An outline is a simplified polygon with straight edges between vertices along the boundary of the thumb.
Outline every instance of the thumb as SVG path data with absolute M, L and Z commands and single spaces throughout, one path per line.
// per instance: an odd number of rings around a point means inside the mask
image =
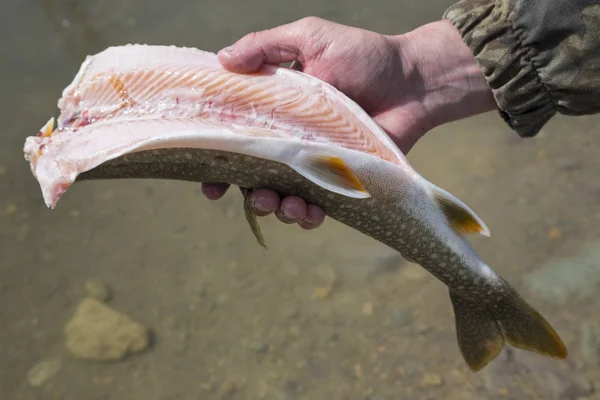
M 227 69 L 234 72 L 245 73 L 257 72 L 264 64 L 276 65 L 283 63 L 292 61 L 300 57 L 302 45 L 305 41 L 307 29 L 299 29 L 300 20 L 292 23 L 266 30 L 247 34 L 232 45 L 219 51 L 218 56 L 220 63 Z

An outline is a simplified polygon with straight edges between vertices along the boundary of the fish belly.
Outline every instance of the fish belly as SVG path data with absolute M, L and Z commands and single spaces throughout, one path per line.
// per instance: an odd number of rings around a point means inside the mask
M 95 179 L 166 179 L 196 182 L 224 182 L 248 189 L 263 188 L 272 189 L 283 195 L 296 195 L 322 208 L 328 216 L 394 248 L 401 252 L 410 241 L 394 242 L 394 238 L 402 237 L 401 225 L 408 227 L 415 224 L 415 219 L 406 214 L 405 201 L 411 198 L 407 195 L 411 190 L 404 190 L 403 197 L 390 197 L 390 192 L 377 177 L 377 172 L 366 166 L 354 166 L 353 170 L 371 196 L 361 199 L 353 198 L 332 192 L 302 175 L 284 163 L 235 152 L 219 150 L 181 147 L 183 148 L 163 148 L 133 152 L 105 162 L 78 175 L 77 181 L 85 181 Z M 396 193 L 403 191 L 399 187 Z

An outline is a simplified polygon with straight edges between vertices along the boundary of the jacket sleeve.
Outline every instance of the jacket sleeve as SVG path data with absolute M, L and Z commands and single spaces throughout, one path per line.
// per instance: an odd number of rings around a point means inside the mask
M 557 112 L 566 115 L 586 115 L 600 112 L 600 0 L 460 0 L 444 13 L 444 18 L 449 20 L 458 29 L 483 71 L 496 99 L 500 114 L 513 130 L 523 137 L 535 136 L 540 130 Z

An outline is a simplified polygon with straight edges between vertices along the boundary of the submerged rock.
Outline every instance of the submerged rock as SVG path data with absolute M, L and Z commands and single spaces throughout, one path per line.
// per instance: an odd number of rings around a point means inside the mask
M 108 302 L 112 297 L 112 293 L 110 288 L 107 284 L 100 280 L 96 279 L 91 279 L 85 282 L 84 287 L 85 294 L 90 297 L 94 298 L 102 302 Z
M 589 365 L 597 365 L 600 354 L 600 323 L 593 321 L 584 321 L 581 326 L 581 336 L 580 340 L 581 346 L 581 351 L 584 361 Z
M 434 373 L 425 373 L 422 378 L 421 381 L 421 385 L 426 387 L 429 386 L 441 386 L 443 383 L 442 377 L 438 374 Z
M 554 304 L 562 305 L 571 298 L 582 300 L 594 294 L 600 281 L 600 241 L 593 241 L 582 247 L 580 251 L 571 257 L 556 259 L 549 262 L 534 272 L 527 274 L 524 278 L 524 282 L 528 290 L 536 296 Z
M 62 363 L 60 359 L 56 358 L 57 359 L 52 359 L 43 361 L 37 364 L 28 371 L 27 378 L 28 382 L 31 386 L 36 387 L 43 385 L 47 380 L 51 378 L 58 373 L 62 366 Z
M 92 298 L 85 298 L 80 302 L 74 315 L 65 328 L 66 340 L 66 347 L 75 357 L 88 360 L 107 361 L 123 359 L 128 355 L 140 352 L 148 347 L 150 339 L 149 330 L 127 316 Z

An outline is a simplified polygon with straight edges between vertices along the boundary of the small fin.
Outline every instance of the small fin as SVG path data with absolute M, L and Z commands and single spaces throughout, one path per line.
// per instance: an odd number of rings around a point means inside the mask
M 314 154 L 306 155 L 300 154 L 297 160 L 295 160 L 293 167 L 296 171 L 308 179 L 328 190 L 348 197 L 361 199 L 370 197 L 370 195 L 342 158 L 334 156 L 319 154 Z
M 486 224 L 465 204 L 457 198 L 448 192 L 432 184 L 433 197 L 436 202 L 446 217 L 451 227 L 460 235 L 465 235 L 473 233 L 477 233 L 490 238 L 490 231 Z
M 249 198 L 250 191 L 249 189 L 240 187 L 241 192 L 244 197 L 244 210 L 246 219 L 249 225 L 251 230 L 260 246 L 267 250 L 268 250 L 266 243 L 259 224 L 257 216 L 252 212 L 251 206 Z
M 55 121 L 54 117 L 51 117 L 41 129 L 38 135 L 43 137 L 47 137 L 51 135 L 54 131 Z
M 477 372 L 484 368 L 487 364 L 498 356 L 506 341 L 514 347 L 538 353 L 549 357 L 563 359 L 567 357 L 567 350 L 560 337 L 545 319 L 534 309 L 506 282 L 500 279 L 498 287 L 488 296 L 489 304 L 476 296 L 472 297 L 462 297 L 451 290 L 450 295 L 454 310 L 458 343 L 463 357 L 472 371 Z

